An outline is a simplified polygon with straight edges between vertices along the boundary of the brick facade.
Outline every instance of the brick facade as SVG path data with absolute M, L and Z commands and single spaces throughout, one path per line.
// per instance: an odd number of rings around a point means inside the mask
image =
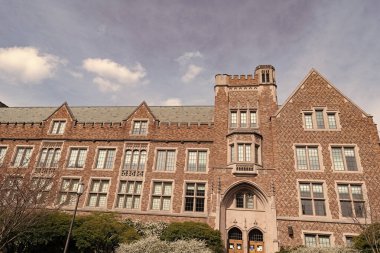
M 61 153 L 56 168 L 51 168 L 57 175 L 52 190 L 58 194 L 64 179 L 71 178 L 79 179 L 87 186 L 79 204 L 79 212 L 98 211 L 111 211 L 132 219 L 164 221 L 168 222 L 189 220 L 205 222 L 221 231 L 227 247 L 241 248 L 241 252 L 251 252 L 252 247 L 261 248 L 266 252 L 275 252 L 282 246 L 295 246 L 305 244 L 305 235 L 316 236 L 316 244 L 323 245 L 318 236 L 326 238 L 330 246 L 345 245 L 345 236 L 361 233 L 357 222 L 365 223 L 380 219 L 380 196 L 377 192 L 377 186 L 380 181 L 379 167 L 380 155 L 378 133 L 372 118 L 354 104 L 316 71 L 312 70 L 296 90 L 280 108 L 277 103 L 275 71 L 271 65 L 261 65 L 256 68 L 254 75 L 243 76 L 215 75 L 215 105 L 211 107 L 150 107 L 144 102 L 136 107 L 104 107 L 100 108 L 71 107 L 65 103 L 58 108 L 22 108 L 0 107 L 0 146 L 3 150 L 2 167 L 12 167 L 16 158 L 17 147 L 33 147 L 27 168 L 23 168 L 23 174 L 36 173 L 45 146 L 58 145 Z M 141 191 L 133 197 L 134 208 L 118 208 L 118 194 L 122 181 L 142 182 Z M 310 189 L 314 192 L 313 183 L 323 188 L 322 200 L 309 200 L 314 215 L 305 215 L 301 203 L 300 184 L 312 185 Z M 124 163 L 128 158 L 127 150 L 137 150 L 146 152 L 146 159 L 140 172 L 127 171 Z M 340 204 L 338 185 L 349 188 L 353 209 L 352 217 L 344 217 Z M 318 150 L 317 161 L 315 153 L 305 153 L 309 166 L 313 157 L 318 170 L 299 169 L 297 163 L 302 157 L 296 152 L 297 148 Z M 79 168 L 69 168 L 70 151 L 73 147 L 86 150 L 84 165 Z M 114 157 L 108 161 L 111 168 L 96 169 L 101 150 L 113 149 Z M 93 193 L 92 182 L 99 179 L 108 180 L 104 207 L 101 192 Z M 197 194 L 186 189 L 187 185 L 205 186 L 205 196 L 193 196 L 194 203 L 186 205 L 186 196 Z M 188 157 L 200 151 L 207 153 L 206 168 L 199 171 L 189 171 L 189 160 L 203 168 L 201 157 Z M 334 167 L 332 151 L 342 152 L 342 171 Z M 147 122 L 147 131 L 140 134 L 133 133 L 133 126 L 140 121 Z M 60 134 L 52 133 L 56 121 L 65 121 L 64 132 Z M 164 164 L 174 163 L 174 170 L 163 171 L 157 170 L 157 163 Z M 353 189 L 362 190 L 363 199 L 353 200 Z M 315 216 L 317 202 L 323 203 L 322 214 Z M 154 193 L 154 182 L 163 182 L 162 187 Z M 311 119 L 314 125 L 308 129 L 304 120 Z M 174 160 L 170 160 L 167 151 L 175 152 Z M 262 234 L 262 238 L 253 240 L 254 234 Z M 237 231 L 241 233 L 235 238 L 231 231 Z M 63 205 L 62 209 L 72 210 L 72 207 Z M 143 159 L 141 152 L 135 159 Z M 314 124 L 325 124 L 320 129 Z M 346 166 L 357 166 L 349 171 Z M 366 218 L 361 218 L 359 212 L 363 212 Z M 235 117 L 237 126 L 232 125 Z

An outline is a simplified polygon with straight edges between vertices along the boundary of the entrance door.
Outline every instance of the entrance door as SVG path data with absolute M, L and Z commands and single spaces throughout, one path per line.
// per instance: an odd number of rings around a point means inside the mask
M 229 230 L 228 235 L 228 253 L 243 253 L 243 247 L 242 232 L 237 228 L 233 228 Z
M 265 253 L 263 237 L 263 235 L 261 231 L 257 229 L 252 229 L 254 230 L 251 230 L 248 236 L 249 237 L 248 250 L 249 253 Z

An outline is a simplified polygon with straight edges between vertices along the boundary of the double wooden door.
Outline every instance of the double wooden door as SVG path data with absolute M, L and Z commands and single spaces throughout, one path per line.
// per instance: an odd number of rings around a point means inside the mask
M 264 242 L 260 241 L 249 241 L 248 250 L 249 253 L 265 253 L 264 246 Z

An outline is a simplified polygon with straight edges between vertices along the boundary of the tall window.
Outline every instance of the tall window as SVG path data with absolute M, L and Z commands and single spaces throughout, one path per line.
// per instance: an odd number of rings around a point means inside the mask
M 239 162 L 248 161 L 246 162 L 251 161 L 251 144 L 238 144 L 238 160 Z
M 32 152 L 32 148 L 30 147 L 17 147 L 16 152 L 16 154 L 13 162 L 13 166 L 16 167 L 27 167 L 29 163 L 31 156 Z
M 73 178 L 63 178 L 62 182 L 58 196 L 58 198 L 59 204 L 66 205 L 74 205 L 76 200 L 77 192 L 80 180 L 81 179 Z
M 257 127 L 257 112 L 255 111 L 250 111 L 250 127 Z
M 338 118 L 337 112 L 326 111 L 326 109 L 322 108 L 317 108 L 312 111 L 307 111 L 303 112 L 304 121 L 304 125 L 305 129 L 323 129 L 327 130 L 332 129 L 337 129 L 337 116 Z
M 32 197 L 35 198 L 35 203 L 42 203 L 46 201 L 49 195 L 49 193 L 52 188 L 53 182 L 51 178 L 39 177 L 33 177 L 32 180 L 32 184 L 31 186 L 32 190 L 36 191 L 37 193 L 37 195 Z
M 51 134 L 63 134 L 65 129 L 66 121 L 53 121 L 52 125 Z
M 230 127 L 232 128 L 236 128 L 237 126 L 237 111 L 231 111 L 230 118 Z
M 343 217 L 353 217 L 362 218 L 366 216 L 365 207 L 365 202 L 363 196 L 362 185 L 354 184 L 338 184 L 339 202 L 340 200 L 341 213 Z
M 119 189 L 117 199 L 116 207 L 119 208 L 135 209 L 139 209 L 140 205 L 142 186 L 142 182 L 140 181 L 126 181 L 122 180 L 124 181 L 120 181 Z
M 190 150 L 192 151 L 188 151 L 188 156 L 187 171 L 201 172 L 205 172 L 206 171 L 207 161 L 207 151 L 199 150 Z
M 37 165 L 38 168 L 57 168 L 58 166 L 59 158 L 60 160 L 61 149 L 56 147 L 55 148 L 51 147 L 53 148 L 43 148 L 41 151 L 41 153 L 39 161 Z
M 125 151 L 124 168 L 126 170 L 144 170 L 146 161 L 147 151 L 145 150 L 127 150 Z
M 147 131 L 148 121 L 144 120 L 145 121 L 134 121 L 133 124 L 132 134 L 135 135 L 146 135 L 147 133 Z
M 259 164 L 261 163 L 260 160 L 260 145 L 255 144 L 255 164 Z
M 305 246 L 308 247 L 331 247 L 330 236 L 331 235 L 315 234 L 305 234 Z
M 87 149 L 85 148 L 71 148 L 70 151 L 67 167 L 70 168 L 83 168 L 84 166 L 87 153 Z
M 113 167 L 114 160 L 115 154 L 116 153 L 115 149 L 99 149 L 96 163 L 96 169 L 112 169 Z
M 302 214 L 305 215 L 326 216 L 325 200 L 323 188 L 323 184 L 321 183 L 301 183 L 299 184 L 300 190 L 301 204 L 302 210 Z
M 90 190 L 88 199 L 87 206 L 92 207 L 106 207 L 107 203 L 107 197 L 109 184 L 109 180 L 107 179 L 93 179 L 90 186 Z
M 308 146 L 297 146 L 296 149 L 297 169 L 302 170 L 319 170 L 320 168 L 318 152 L 318 147 Z
M 355 148 L 353 147 L 332 147 L 332 158 L 333 162 L 334 170 L 339 171 L 358 171 L 357 160 L 356 162 L 355 152 Z
M 172 187 L 172 183 L 170 182 L 155 182 L 153 183 L 152 196 L 151 209 L 154 210 L 158 210 L 169 211 L 171 207 Z
M 185 211 L 200 212 L 204 212 L 205 208 L 205 183 L 186 183 L 185 198 Z
M 235 195 L 236 207 L 237 208 L 242 208 L 251 209 L 255 208 L 254 203 L 254 196 L 253 192 L 249 192 L 239 192 Z
M 269 74 L 269 70 L 262 70 L 261 73 L 261 77 L 262 83 L 269 83 L 270 81 Z
M 0 145 L 0 166 L 2 165 L 5 159 L 5 155 L 7 150 L 7 147 L 1 147 Z
M 156 170 L 159 171 L 174 171 L 175 169 L 175 161 L 176 151 L 174 150 L 159 150 L 157 151 L 156 166 Z

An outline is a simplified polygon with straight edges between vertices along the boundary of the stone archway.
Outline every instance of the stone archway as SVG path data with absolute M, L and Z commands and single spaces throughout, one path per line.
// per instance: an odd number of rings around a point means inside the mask
M 274 252 L 278 250 L 276 216 L 274 201 L 273 197 L 269 197 L 262 189 L 253 182 L 245 181 L 241 181 L 230 186 L 221 197 L 219 219 L 219 228 L 226 243 L 226 248 L 230 247 L 229 240 L 229 233 L 233 227 L 241 228 L 243 251 L 245 253 L 258 252 L 256 251 L 250 251 L 253 245 L 255 250 L 259 249 L 259 252 Z M 258 230 L 262 236 L 262 241 L 251 241 L 249 236 L 257 232 L 255 236 L 259 235 Z

